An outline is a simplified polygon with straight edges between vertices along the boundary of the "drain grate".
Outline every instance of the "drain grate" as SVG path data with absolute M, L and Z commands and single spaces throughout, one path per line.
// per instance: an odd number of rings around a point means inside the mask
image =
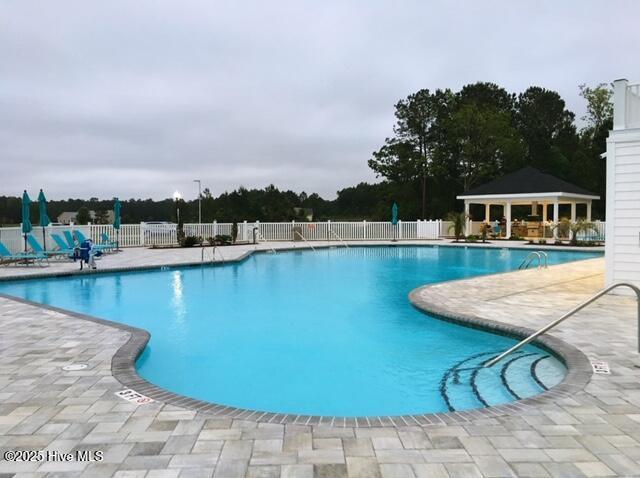
M 591 361 L 591 363 L 594 373 L 599 374 L 611 374 L 610 368 L 608 363 L 603 361 Z

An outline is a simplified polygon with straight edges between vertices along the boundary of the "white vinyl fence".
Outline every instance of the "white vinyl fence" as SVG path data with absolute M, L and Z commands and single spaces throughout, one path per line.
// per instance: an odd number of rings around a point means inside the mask
M 436 220 L 420 220 L 416 221 L 399 221 L 396 227 L 389 222 L 351 221 L 301 222 L 238 222 L 237 242 L 254 242 L 254 229 L 257 241 L 290 241 L 389 240 L 394 239 L 403 240 L 436 239 L 453 235 L 450 221 Z M 111 225 L 73 225 L 40 227 L 34 226 L 31 234 L 48 250 L 57 249 L 53 234 L 63 237 L 64 231 L 80 231 L 87 237 L 91 237 L 95 243 L 100 244 L 106 240 L 118 242 L 120 247 L 160 247 L 177 245 L 177 225 L 172 223 L 141 223 L 139 224 L 122 224 L 118 233 Z M 184 235 L 200 237 L 206 240 L 217 235 L 231 236 L 233 223 L 183 224 Z M 20 226 L 0 228 L 0 241 L 13 253 L 26 250 Z M 603 241 L 605 233 L 605 221 L 594 221 L 596 231 L 580 234 L 577 239 Z M 472 230 L 475 234 L 480 223 L 473 221 Z
M 254 229 L 258 240 L 276 241 L 311 240 L 349 240 L 436 239 L 441 236 L 442 220 L 420 220 L 418 221 L 399 221 L 396 227 L 389 222 L 371 222 L 367 221 L 351 222 L 301 222 L 273 223 L 257 221 L 253 223 L 244 222 L 238 224 L 238 241 L 253 242 Z
M 215 221 L 212 223 L 191 223 L 183 225 L 183 230 L 186 236 L 191 236 L 200 237 L 206 240 L 211 237 L 212 238 L 218 235 L 232 236 L 232 231 L 233 223 L 218 223 Z

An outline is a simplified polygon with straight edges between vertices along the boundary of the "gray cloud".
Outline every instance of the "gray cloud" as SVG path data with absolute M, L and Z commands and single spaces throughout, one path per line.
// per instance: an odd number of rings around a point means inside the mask
M 391 132 L 394 102 L 419 88 L 457 88 L 474 81 L 493 81 L 516 93 L 533 84 L 559 91 L 579 117 L 585 112 L 576 86 L 580 83 L 594 84 L 619 77 L 640 80 L 635 51 L 640 39 L 640 4 L 635 1 L 445 1 L 263 2 L 159 1 L 70 1 L 42 2 L 24 0 L 0 3 L 0 159 L 3 170 L 0 194 L 19 194 L 25 186 L 34 193 L 42 186 L 51 198 L 80 197 L 168 197 L 176 188 L 188 196 L 195 194 L 192 179 L 199 178 L 217 194 L 238 186 L 261 187 L 270 183 L 297 190 L 317 191 L 331 198 L 337 189 L 374 177 L 365 164 L 371 154 Z

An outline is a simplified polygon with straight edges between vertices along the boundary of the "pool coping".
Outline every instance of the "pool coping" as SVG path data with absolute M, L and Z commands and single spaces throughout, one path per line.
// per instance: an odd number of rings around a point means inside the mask
M 541 336 L 532 342 L 560 359 L 567 368 L 567 373 L 561 383 L 535 396 L 495 406 L 458 411 L 390 416 L 374 416 L 352 417 L 300 415 L 267 412 L 233 407 L 191 398 L 168 391 L 144 379 L 137 374 L 135 363 L 144 350 L 151 336 L 147 330 L 1 293 L 0 297 L 42 309 L 56 312 L 75 318 L 92 322 L 130 333 L 128 340 L 118 348 L 111 360 L 111 373 L 124 387 L 132 389 L 157 401 L 216 417 L 245 420 L 267 423 L 348 427 L 393 427 L 460 424 L 479 419 L 521 413 L 544 403 L 569 396 L 583 390 L 592 377 L 593 371 L 589 360 L 583 352 L 564 341 L 549 335 Z M 412 305 L 436 319 L 515 338 L 524 338 L 535 331 L 525 327 L 515 326 L 471 315 L 454 313 L 439 305 L 428 301 L 419 296 L 419 292 L 443 283 L 439 282 L 418 287 L 410 292 L 408 298 Z M 167 266 L 138 267 L 104 270 L 103 273 L 154 269 L 160 269 Z M 225 263 L 241 262 L 257 251 L 253 250 Z M 469 278 L 463 278 L 446 282 L 461 282 Z
M 44 270 L 40 273 L 24 275 L 12 275 L 0 276 L 0 282 L 75 276 L 87 276 L 123 272 L 130 272 L 206 266 L 221 266 L 227 264 L 239 263 L 258 253 L 271 253 L 271 249 L 252 249 L 246 251 L 238 256 L 227 260 L 174 262 L 166 264 L 140 265 L 128 267 L 116 267 L 92 270 L 88 268 L 64 271 L 58 271 L 48 272 Z M 590 253 L 604 255 L 604 247 L 597 246 L 591 247 L 581 247 L 542 245 L 523 243 L 513 244 L 487 243 L 477 242 L 473 243 L 457 242 L 445 240 L 441 243 L 421 243 L 395 241 L 363 242 L 353 241 L 347 241 L 347 245 L 355 247 L 413 247 L 436 248 L 442 247 L 463 248 L 537 250 L 579 253 Z M 275 248 L 275 252 L 291 252 L 307 250 L 339 248 L 344 247 L 341 243 L 330 243 L 313 245 L 305 244 Z M 496 273 L 515 272 L 513 271 L 504 271 Z M 277 241 L 268 243 L 279 244 Z M 591 258 L 578 260 L 587 260 Z

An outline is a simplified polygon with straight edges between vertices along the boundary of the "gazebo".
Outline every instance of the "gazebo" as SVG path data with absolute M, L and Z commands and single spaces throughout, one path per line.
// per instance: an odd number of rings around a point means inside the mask
M 490 223 L 490 205 L 500 205 L 504 207 L 505 229 L 505 234 L 507 238 L 511 237 L 513 227 L 526 227 L 527 233 L 522 236 L 539 236 L 536 232 L 550 224 L 548 220 L 549 206 L 553 206 L 552 223 L 556 224 L 560 221 L 559 210 L 561 204 L 570 204 L 571 208 L 570 220 L 576 222 L 577 204 L 586 204 L 586 220 L 591 222 L 592 201 L 600 198 L 594 193 L 532 167 L 526 167 L 472 189 L 456 197 L 465 201 L 465 214 L 469 214 L 471 204 L 481 204 L 485 206 L 485 222 Z M 512 217 L 512 208 L 516 205 L 531 205 L 531 220 L 524 224 L 514 224 Z M 539 205 L 543 206 L 541 220 L 536 220 Z M 554 228 L 554 237 L 558 236 Z

